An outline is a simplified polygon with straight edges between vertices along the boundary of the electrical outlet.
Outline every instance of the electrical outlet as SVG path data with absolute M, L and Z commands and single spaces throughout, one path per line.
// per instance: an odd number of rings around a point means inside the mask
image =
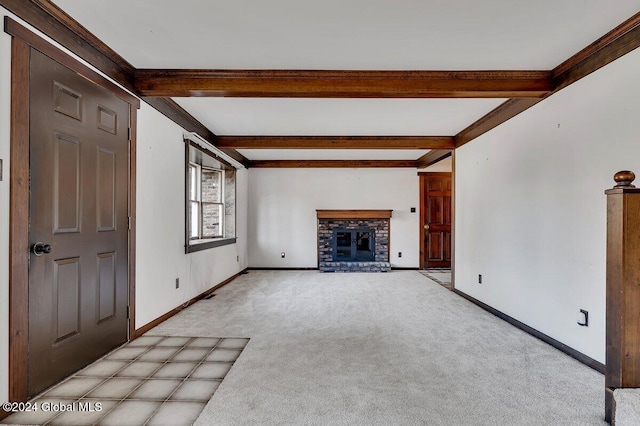
M 175 281 L 175 288 L 178 289 L 180 284 L 179 283 L 179 278 L 176 278 Z
M 478 276 L 478 283 L 481 284 L 482 284 L 482 276 L 480 273 Z
M 401 258 L 402 256 L 402 252 L 398 252 L 398 257 Z
M 281 252 L 281 258 L 285 258 L 285 252 Z

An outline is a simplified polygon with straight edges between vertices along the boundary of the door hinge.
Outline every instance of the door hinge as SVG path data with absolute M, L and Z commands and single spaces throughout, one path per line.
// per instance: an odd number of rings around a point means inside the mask
M 128 230 L 131 230 L 131 218 L 132 217 L 128 216 Z
M 128 141 L 131 142 L 132 138 L 132 130 L 130 126 L 128 129 Z
M 131 307 L 127 306 L 126 313 L 126 318 L 129 319 L 130 319 L 130 308 Z

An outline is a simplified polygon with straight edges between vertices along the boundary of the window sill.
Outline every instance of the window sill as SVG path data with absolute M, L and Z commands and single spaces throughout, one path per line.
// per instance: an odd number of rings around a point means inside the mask
M 225 238 L 213 240 L 202 240 L 190 242 L 185 248 L 185 253 L 190 253 L 209 249 L 236 243 L 236 238 L 234 237 L 232 238 Z

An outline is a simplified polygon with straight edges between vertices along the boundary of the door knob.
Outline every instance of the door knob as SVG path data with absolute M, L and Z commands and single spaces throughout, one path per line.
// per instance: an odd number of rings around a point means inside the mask
M 424 226 L 424 230 L 429 230 L 429 224 L 425 224 Z
M 52 248 L 51 245 L 42 243 L 43 242 L 38 242 L 32 245 L 31 252 L 37 256 L 41 256 L 44 254 L 48 254 L 50 253 Z

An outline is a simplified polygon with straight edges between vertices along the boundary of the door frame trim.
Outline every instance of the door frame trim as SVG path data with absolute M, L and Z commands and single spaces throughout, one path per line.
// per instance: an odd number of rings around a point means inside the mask
M 453 172 L 418 172 L 419 182 L 420 221 L 419 225 L 420 229 L 419 233 L 420 237 L 419 269 L 423 269 L 426 259 L 425 234 L 424 225 L 426 216 L 425 201 L 425 189 L 426 178 L 430 176 L 444 176 L 451 177 L 452 182 L 451 201 L 451 260 L 452 282 L 452 290 L 453 286 L 454 248 L 454 221 L 455 223 L 454 210 L 455 195 L 454 186 L 454 173 Z
M 129 163 L 128 202 L 131 224 L 128 234 L 128 292 L 130 317 L 128 321 L 128 339 L 133 339 L 135 328 L 135 232 L 136 184 L 136 126 L 137 110 L 140 106 L 140 100 L 107 79 L 11 19 L 5 18 L 5 31 L 12 36 L 11 53 L 10 162 L 9 269 L 9 401 L 26 401 L 28 397 L 28 331 L 29 327 L 28 302 L 29 267 L 29 149 L 30 145 L 29 122 L 29 101 L 31 48 L 37 50 L 59 63 L 111 92 L 129 104 L 129 124 L 131 131 L 129 150 Z

